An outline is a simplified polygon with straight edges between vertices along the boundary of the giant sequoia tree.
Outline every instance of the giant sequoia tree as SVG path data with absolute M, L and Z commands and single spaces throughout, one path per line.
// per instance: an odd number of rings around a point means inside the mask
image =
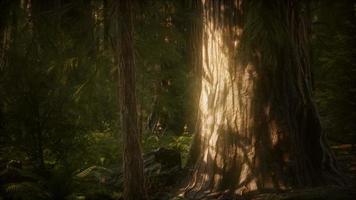
M 198 123 L 191 151 L 190 162 L 194 168 L 192 178 L 186 190 L 187 196 L 204 197 L 204 192 L 227 191 L 239 194 L 249 191 L 269 189 L 286 189 L 297 186 L 316 185 L 337 180 L 335 163 L 322 132 L 318 114 L 312 98 L 309 44 L 311 26 L 309 8 L 307 1 L 285 0 L 272 1 L 236 0 L 221 1 L 203 0 L 195 5 L 202 14 L 202 23 L 197 23 L 200 44 L 200 51 L 195 51 L 195 65 L 199 65 L 200 89 Z

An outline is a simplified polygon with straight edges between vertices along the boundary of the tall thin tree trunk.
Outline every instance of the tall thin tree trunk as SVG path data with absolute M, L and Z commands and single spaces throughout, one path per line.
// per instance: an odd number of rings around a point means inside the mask
M 195 105 L 199 105 L 199 100 L 201 88 L 201 82 L 200 78 L 201 74 L 202 54 L 202 14 L 201 16 L 202 9 L 202 5 L 200 1 L 194 0 L 191 6 L 192 11 L 195 15 L 193 20 L 190 25 L 188 44 L 188 52 L 192 52 L 189 55 L 189 62 L 191 66 L 191 71 L 195 76 L 190 78 L 189 82 L 192 83 L 191 88 L 190 102 L 192 102 L 188 107 L 187 117 L 188 133 L 195 133 L 198 129 L 200 125 L 200 120 L 197 120 L 199 113 L 199 108 Z M 198 155 L 195 153 L 199 152 L 195 149 L 200 145 L 194 143 L 199 141 L 199 139 L 195 138 L 192 143 L 190 149 L 190 154 L 189 158 L 187 162 L 187 166 L 191 166 L 195 162 Z M 199 134 L 194 134 L 193 137 L 199 137 Z
M 110 7 L 109 2 L 112 3 L 111 1 L 107 0 L 103 0 L 103 43 L 104 49 L 105 49 L 109 48 L 110 44 L 109 32 L 110 22 Z
M 122 16 L 119 21 L 120 23 L 120 29 L 119 54 L 119 94 L 121 115 L 121 119 L 123 143 L 123 153 L 124 187 L 124 199 L 128 200 L 145 199 L 144 179 L 143 168 L 143 162 L 140 141 L 140 135 L 137 124 L 137 113 L 135 79 L 135 65 L 133 41 L 133 10 L 131 1 L 120 0 L 119 3 L 119 17 Z
M 334 181 L 337 173 L 333 157 L 323 136 L 317 111 L 312 99 L 311 88 L 309 50 L 309 38 L 307 20 L 301 11 L 305 4 L 297 1 L 285 1 L 281 0 L 273 2 L 232 0 L 224 1 L 202 0 L 202 14 L 203 18 L 201 56 L 195 56 L 201 60 L 201 88 L 199 106 L 198 129 L 194 138 L 191 155 L 194 168 L 192 178 L 186 189 L 186 194 L 195 198 L 205 198 L 207 193 L 222 191 L 240 194 L 250 191 L 269 189 L 284 189 L 295 187 L 316 185 Z

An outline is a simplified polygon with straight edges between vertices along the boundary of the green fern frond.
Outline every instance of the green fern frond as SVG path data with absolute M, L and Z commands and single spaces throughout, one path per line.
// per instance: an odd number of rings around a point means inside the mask
M 97 175 L 94 173 L 106 173 L 111 174 L 113 173 L 112 170 L 108 169 L 104 167 L 96 166 L 92 166 L 76 174 L 75 176 L 79 178 L 84 178 L 90 175 L 95 175 L 93 176 Z
M 23 199 L 50 199 L 50 194 L 43 188 L 38 184 L 34 182 L 21 182 L 17 183 L 10 183 L 4 186 L 4 189 L 7 194 L 16 198 Z

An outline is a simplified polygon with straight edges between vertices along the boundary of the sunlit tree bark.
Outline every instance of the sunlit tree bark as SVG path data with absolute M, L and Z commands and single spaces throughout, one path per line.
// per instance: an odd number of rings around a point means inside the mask
M 144 186 L 143 163 L 140 142 L 140 135 L 137 124 L 137 116 L 135 84 L 135 65 L 133 41 L 133 18 L 131 1 L 125 1 L 121 0 L 118 4 L 119 10 L 119 22 L 120 28 L 119 53 L 119 94 L 121 114 L 121 119 L 123 143 L 123 162 L 124 192 L 124 199 L 127 200 L 146 199 Z
M 270 189 L 287 189 L 293 187 L 318 185 L 331 181 L 337 181 L 334 160 L 321 129 L 318 113 L 312 99 L 309 53 L 310 22 L 307 13 L 308 8 L 307 3 L 281 0 L 267 3 L 263 1 L 241 1 L 237 0 L 225 1 L 201 0 L 203 21 L 201 41 L 201 54 L 195 57 L 201 61 L 200 67 L 201 87 L 199 105 L 198 129 L 194 137 L 190 162 L 194 168 L 192 178 L 186 189 L 186 195 L 196 198 L 206 198 L 207 193 L 226 191 L 237 194 L 241 194 L 251 191 Z

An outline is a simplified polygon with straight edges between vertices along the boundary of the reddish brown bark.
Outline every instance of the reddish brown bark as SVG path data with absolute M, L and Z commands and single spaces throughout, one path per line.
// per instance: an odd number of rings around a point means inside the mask
M 121 35 L 119 43 L 119 93 L 121 118 L 123 145 L 123 166 L 124 188 L 124 199 L 127 200 L 146 199 L 146 196 L 144 186 L 143 161 L 140 140 L 140 135 L 137 124 L 137 114 L 135 84 L 135 63 L 133 42 L 133 9 L 130 1 L 121 0 L 119 3 L 119 16 L 121 20 L 119 20 L 120 24 L 120 30 Z
M 195 134 L 191 153 L 193 168 L 193 176 L 186 190 L 186 195 L 195 198 L 204 198 L 207 193 L 227 191 L 237 194 L 253 191 L 271 189 L 286 189 L 294 187 L 311 186 L 336 181 L 337 172 L 332 154 L 329 149 L 322 131 L 318 114 L 312 98 L 309 53 L 309 30 L 308 19 L 299 6 L 306 6 L 296 1 L 276 1 L 267 5 L 263 2 L 243 1 L 221 1 L 202 0 L 203 10 L 202 43 L 201 62 L 201 89 L 199 105 L 198 130 Z M 274 21 L 284 28 L 274 27 Z M 276 38 L 277 31 L 281 32 L 281 38 Z M 257 11 L 261 16 L 251 16 Z M 262 23 L 261 27 L 252 23 Z M 268 11 L 275 13 L 267 16 Z

